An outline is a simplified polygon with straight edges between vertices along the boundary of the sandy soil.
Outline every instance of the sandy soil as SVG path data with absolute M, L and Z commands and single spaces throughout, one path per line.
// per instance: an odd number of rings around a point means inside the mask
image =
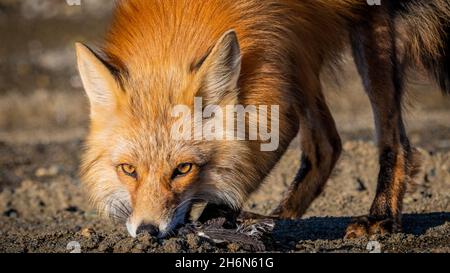
M 24 1 L 2 0 L 0 4 L 0 36 L 5 38 L 0 45 L 0 252 L 71 252 L 79 245 L 82 252 L 235 252 L 260 250 L 290 252 L 366 252 L 379 249 L 384 252 L 450 252 L 450 98 L 444 97 L 424 77 L 413 74 L 409 88 L 408 102 L 405 108 L 407 127 L 412 142 L 419 147 L 423 157 L 423 169 L 414 184 L 409 186 L 405 199 L 404 232 L 395 235 L 369 239 L 343 240 L 344 231 L 352 216 L 366 214 L 374 196 L 378 166 L 377 151 L 372 141 L 373 123 L 369 104 L 350 58 L 345 59 L 343 72 L 330 77 L 339 78 L 340 86 L 329 83 L 328 76 L 324 74 L 326 94 L 344 141 L 344 153 L 323 193 L 313 204 L 304 219 L 296 221 L 275 221 L 273 229 L 256 238 L 239 237 L 221 242 L 198 236 L 197 229 L 184 229 L 175 237 L 163 240 L 143 234 L 134 239 L 129 237 L 124 227 L 99 218 L 88 205 L 81 189 L 78 174 L 79 155 L 87 125 L 87 103 L 75 70 L 73 42 L 77 40 L 87 40 L 95 44 L 103 32 L 109 15 L 111 0 L 93 0 L 80 7 L 71 7 L 48 0 L 36 1 Z M 278 203 L 293 177 L 299 164 L 300 152 L 297 139 L 260 190 L 251 197 L 245 206 L 245 210 L 263 214 L 269 213 Z M 50 14 L 44 6 L 53 5 Z
M 80 141 L 58 143 L 27 145 L 0 144 L 0 176 L 1 180 L 0 205 L 0 252 L 69 252 L 68 246 L 73 241 L 78 242 L 83 252 L 220 252 L 253 251 L 252 245 L 232 241 L 219 243 L 200 237 L 194 232 L 188 232 L 166 240 L 160 240 L 144 234 L 135 239 L 130 238 L 123 227 L 115 225 L 107 220 L 99 219 L 86 203 L 77 175 L 78 152 L 80 148 Z M 266 251 L 307 252 L 366 252 L 369 239 L 343 240 L 342 236 L 351 216 L 365 214 L 374 195 L 376 171 L 376 150 L 371 143 L 352 141 L 345 143 L 345 152 L 325 191 L 313 205 L 304 220 L 295 221 L 276 221 L 273 231 L 264 235 L 262 239 Z M 372 239 L 380 242 L 382 252 L 450 252 L 450 153 L 439 152 L 432 155 L 423 150 L 424 169 L 416 183 L 410 186 L 405 202 L 404 233 Z M 253 195 L 246 206 L 247 210 L 264 214 L 270 212 L 276 205 L 293 174 L 298 163 L 298 148 L 292 147 L 260 191 Z

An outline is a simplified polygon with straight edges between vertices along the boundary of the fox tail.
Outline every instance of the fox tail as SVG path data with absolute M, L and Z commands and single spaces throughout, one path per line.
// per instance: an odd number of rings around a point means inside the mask
M 429 73 L 435 80 L 444 94 L 450 94 L 450 1 L 446 0 L 432 0 L 428 1 L 418 0 L 398 1 L 396 9 L 402 23 L 406 26 L 409 47 L 408 48 L 409 58 L 420 62 Z

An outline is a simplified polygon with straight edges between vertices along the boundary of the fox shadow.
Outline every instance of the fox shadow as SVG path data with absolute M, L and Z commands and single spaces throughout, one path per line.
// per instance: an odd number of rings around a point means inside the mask
M 290 242 L 296 242 L 304 240 L 337 240 L 343 238 L 347 227 L 352 220 L 352 217 L 312 217 L 307 219 L 297 220 L 285 220 L 277 221 L 273 230 L 272 235 L 275 240 L 283 243 Z M 403 217 L 402 224 L 403 228 L 402 233 L 416 235 L 421 235 L 431 228 L 442 225 L 446 222 L 450 220 L 450 212 L 434 212 L 436 213 L 412 214 L 404 214 Z

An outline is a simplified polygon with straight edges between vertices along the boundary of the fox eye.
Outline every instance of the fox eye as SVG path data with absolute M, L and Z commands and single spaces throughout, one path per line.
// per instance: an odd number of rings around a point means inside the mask
M 136 179 L 137 177 L 137 172 L 135 167 L 131 165 L 127 164 L 121 164 L 119 167 L 122 172 L 127 175 Z
M 178 177 L 178 176 L 182 176 L 187 174 L 192 170 L 193 164 L 189 163 L 182 163 L 181 165 L 180 163 L 174 171 L 173 176 L 172 174 L 172 179 Z

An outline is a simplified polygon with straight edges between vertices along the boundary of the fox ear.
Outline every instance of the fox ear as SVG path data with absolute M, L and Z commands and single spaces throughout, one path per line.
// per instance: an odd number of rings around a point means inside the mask
M 225 33 L 218 41 L 204 61 L 198 71 L 201 78 L 201 86 L 197 96 L 202 98 L 207 105 L 215 104 L 216 105 L 235 102 L 238 94 L 238 83 L 241 67 L 241 57 L 240 48 L 237 36 L 235 30 L 230 30 Z
M 117 82 L 111 71 L 103 61 L 90 49 L 86 46 L 80 43 L 76 43 L 76 47 L 78 68 L 84 88 L 89 98 L 91 106 L 91 114 L 94 114 L 99 111 L 113 108 L 116 104 L 117 100 L 116 96 L 118 88 Z

